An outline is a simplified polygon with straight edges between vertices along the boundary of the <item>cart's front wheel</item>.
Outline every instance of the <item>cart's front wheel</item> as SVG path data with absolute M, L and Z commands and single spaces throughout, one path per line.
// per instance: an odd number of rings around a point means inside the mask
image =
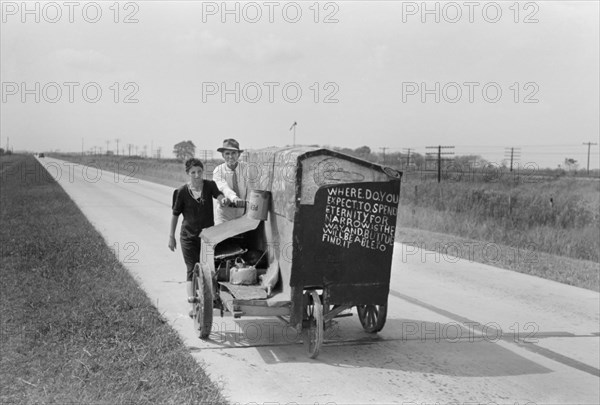
M 196 264 L 193 277 L 194 298 L 194 326 L 200 338 L 207 338 L 209 335 L 211 330 L 213 318 L 213 303 L 212 280 L 209 271 L 204 271 L 199 264 Z
M 312 290 L 306 293 L 308 301 L 307 308 L 308 326 L 305 332 L 305 343 L 308 354 L 310 358 L 316 358 L 318 355 L 323 342 L 324 333 L 324 329 L 323 306 L 317 291 Z
M 358 305 L 357 310 L 359 318 L 364 330 L 369 333 L 376 333 L 382 330 L 384 326 L 386 321 L 387 309 L 387 305 L 377 305 L 369 304 L 367 305 Z

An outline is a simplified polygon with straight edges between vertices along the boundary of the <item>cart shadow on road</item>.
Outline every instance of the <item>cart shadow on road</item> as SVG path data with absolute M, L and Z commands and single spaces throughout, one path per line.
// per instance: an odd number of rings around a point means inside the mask
M 224 323 L 214 323 L 207 349 L 214 350 L 256 350 L 265 364 L 296 363 L 311 363 L 349 369 L 363 369 L 368 368 L 394 370 L 412 373 L 429 373 L 453 376 L 478 377 L 510 376 L 548 373 L 552 371 L 498 344 L 498 340 L 478 334 L 456 323 L 449 327 L 438 323 L 412 319 L 388 319 L 383 331 L 376 335 L 365 333 L 355 318 L 341 318 L 325 334 L 325 341 L 317 359 L 308 359 L 302 340 L 302 335 L 278 320 L 259 318 L 233 320 L 224 318 Z
M 520 375 L 550 373 L 550 370 L 509 350 L 494 342 L 483 339 L 457 338 L 440 335 L 437 323 L 405 319 L 389 319 L 381 336 L 373 336 L 364 332 L 359 328 L 352 328 L 348 325 L 344 325 L 337 330 L 342 335 L 326 341 L 317 360 L 307 359 L 303 346 L 296 346 L 293 351 L 286 347 L 271 347 L 263 346 L 257 348 L 265 363 L 290 362 L 320 362 L 331 366 L 345 368 L 363 368 L 384 369 L 418 373 L 430 373 L 454 376 L 475 377 Z M 420 325 L 425 334 L 419 335 L 412 332 L 412 325 Z M 406 333 L 406 325 L 410 325 L 411 334 Z

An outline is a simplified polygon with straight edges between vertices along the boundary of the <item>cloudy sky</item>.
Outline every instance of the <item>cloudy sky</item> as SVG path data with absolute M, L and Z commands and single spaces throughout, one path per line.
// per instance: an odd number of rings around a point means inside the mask
M 37 151 L 49 150 L 74 151 L 116 148 L 118 138 L 120 153 L 130 144 L 139 151 L 161 148 L 163 156 L 169 155 L 175 143 L 190 139 L 201 149 L 215 150 L 227 136 L 237 138 L 245 149 L 292 144 L 291 124 L 296 121 L 296 143 L 351 147 L 368 146 L 375 151 L 399 152 L 406 148 L 425 154 L 427 145 L 454 145 L 456 154 L 477 154 L 498 163 L 510 147 L 520 148 L 521 161 L 554 168 L 570 156 L 586 166 L 588 141 L 599 143 L 599 5 L 598 1 L 476 2 L 410 2 L 403 1 L 271 2 L 172 2 L 150 1 L 122 2 L 29 2 L 25 9 L 21 2 L 2 1 L 1 39 L 2 113 L 0 146 Z M 592 146 L 592 167 L 598 167 L 598 146 Z

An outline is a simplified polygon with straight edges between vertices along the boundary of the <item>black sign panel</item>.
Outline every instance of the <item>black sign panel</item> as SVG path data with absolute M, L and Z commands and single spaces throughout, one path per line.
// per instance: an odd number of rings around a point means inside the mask
M 384 303 L 381 295 L 385 294 L 387 300 L 399 197 L 400 180 L 387 182 L 370 182 L 323 186 L 316 192 L 314 205 L 301 205 L 294 232 L 296 236 L 292 270 L 291 285 L 299 287 L 325 287 L 329 290 L 331 303 L 348 304 Z

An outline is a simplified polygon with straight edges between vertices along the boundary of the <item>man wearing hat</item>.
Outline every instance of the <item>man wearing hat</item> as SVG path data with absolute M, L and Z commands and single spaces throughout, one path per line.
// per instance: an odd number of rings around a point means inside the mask
M 217 185 L 218 189 L 224 194 L 224 198 L 221 204 L 217 205 L 215 220 L 215 225 L 243 216 L 245 211 L 245 204 L 248 190 L 246 178 L 248 173 L 246 164 L 238 160 L 243 150 L 239 150 L 239 143 L 234 139 L 224 139 L 222 147 L 217 149 L 222 155 L 225 162 L 214 169 L 213 176 L 213 180 Z

